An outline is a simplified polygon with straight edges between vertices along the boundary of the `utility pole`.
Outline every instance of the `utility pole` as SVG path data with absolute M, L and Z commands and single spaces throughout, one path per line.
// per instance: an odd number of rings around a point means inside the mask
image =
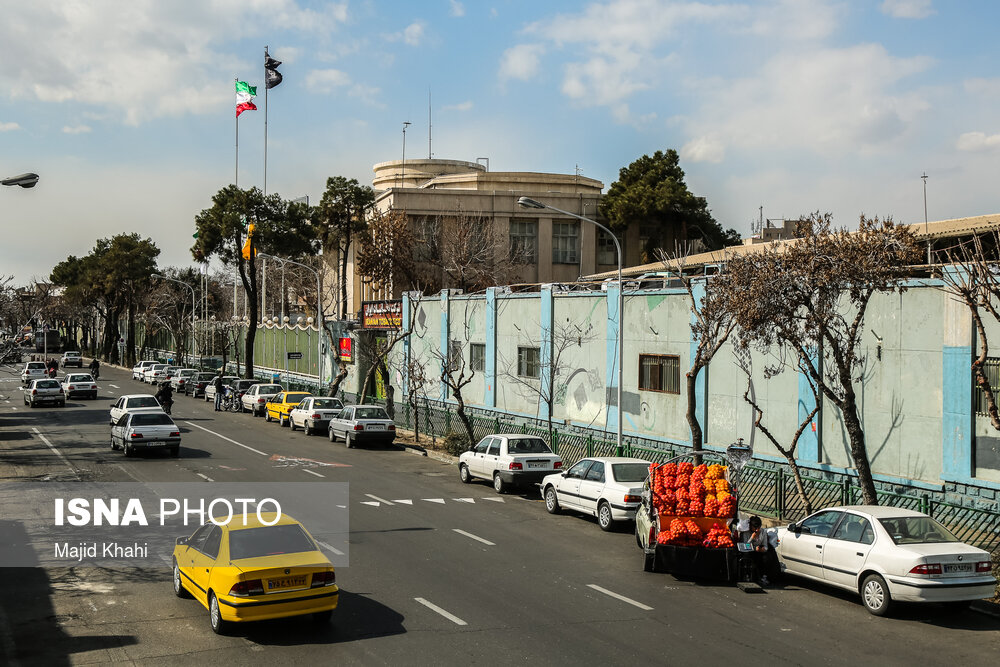
M 931 242 L 928 232 L 927 196 L 927 175 L 925 171 L 921 177 L 923 184 L 923 196 L 925 225 L 925 234 L 927 237 L 927 264 L 930 265 L 932 261 Z

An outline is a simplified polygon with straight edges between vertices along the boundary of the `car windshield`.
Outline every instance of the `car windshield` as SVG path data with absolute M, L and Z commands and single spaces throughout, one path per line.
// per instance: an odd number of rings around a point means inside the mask
M 152 414 L 137 414 L 132 417 L 131 424 L 133 426 L 145 426 L 168 425 L 173 426 L 174 424 L 170 417 L 165 414 L 159 413 Z
M 516 438 L 508 440 L 508 453 L 550 453 L 551 451 L 547 445 L 540 438 Z
M 287 393 L 285 396 L 285 402 L 291 404 L 296 404 L 300 402 L 311 395 L 307 393 Z
M 887 518 L 878 519 L 888 534 L 893 543 L 897 545 L 957 542 L 961 541 L 947 529 L 932 518 L 924 516 L 909 516 L 911 517 Z
M 313 403 L 313 407 L 316 409 L 340 409 L 343 407 L 342 403 L 338 399 L 326 398 L 316 398 Z
M 79 352 L 66 352 L 63 357 L 74 357 L 81 356 Z
M 167 368 L 168 367 L 164 364 L 157 364 L 152 366 L 153 371 L 154 370 L 163 370 Z
M 93 380 L 90 375 L 72 375 L 67 377 L 67 382 L 92 382 Z
M 315 545 L 298 523 L 263 527 L 249 528 L 229 531 L 230 559 L 235 560 L 265 556 L 313 551 L 317 550 Z
M 257 382 L 253 380 L 242 380 L 235 383 L 235 387 L 242 390 L 251 387 Z
M 41 388 L 50 389 L 59 388 L 60 384 L 55 380 L 41 380 L 36 382 L 36 388 Z
M 198 374 L 196 379 L 199 381 L 204 381 L 211 380 L 214 376 L 214 374 L 207 372 L 203 372 Z
M 366 407 L 364 408 L 357 408 L 355 411 L 355 419 L 389 419 L 387 413 L 380 407 Z
M 614 479 L 619 482 L 643 482 L 649 474 L 649 465 L 645 463 L 618 463 L 612 465 Z
M 283 389 L 281 385 L 272 384 L 270 385 L 260 385 L 258 391 L 261 394 L 275 394 L 281 392 Z
M 126 407 L 131 408 L 159 407 L 159 404 L 155 398 L 151 396 L 142 396 L 129 399 Z

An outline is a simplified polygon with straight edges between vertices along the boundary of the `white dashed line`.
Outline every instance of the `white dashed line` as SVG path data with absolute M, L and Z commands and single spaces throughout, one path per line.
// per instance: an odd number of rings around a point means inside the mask
M 62 461 L 73 473 L 77 480 L 81 482 L 81 478 L 76 470 L 59 450 L 43 435 L 41 433 L 37 427 L 33 427 L 32 430 Z
M 268 454 L 256 449 L 238 442 L 218 433 L 189 421 L 184 421 L 185 424 L 194 427 L 212 434 L 224 440 L 263 456 L 268 456 Z
M 588 584 L 587 586 L 592 589 L 619 600 L 647 611 L 653 610 L 653 608 L 626 597 L 593 584 Z
M 436 605 L 422 598 L 414 598 L 414 600 L 451 621 L 457 625 L 464 626 L 468 624 L 465 621 Z
M 390 506 L 394 504 L 393 502 L 384 499 L 371 494 L 364 494 L 373 500 Z
M 318 477 L 325 478 L 325 477 L 326 476 L 308 469 L 303 469 L 304 471 L 305 472 L 313 475 Z
M 460 529 L 453 529 L 453 531 L 469 538 L 477 541 L 489 546 L 496 546 L 495 543 L 489 541 L 485 539 L 475 535 L 467 532 Z
M 113 384 L 109 384 L 110 387 L 113 388 L 117 389 L 121 387 L 118 386 Z
M 209 482 L 214 482 L 214 480 L 205 475 L 201 473 L 196 473 L 196 475 L 200 477 Z
M 327 543 L 321 541 L 317 541 L 318 544 L 338 556 L 343 556 L 344 552 L 341 551 L 332 546 Z
M 414 501 L 407 499 L 395 500 L 394 498 L 393 502 L 399 504 L 412 505 Z

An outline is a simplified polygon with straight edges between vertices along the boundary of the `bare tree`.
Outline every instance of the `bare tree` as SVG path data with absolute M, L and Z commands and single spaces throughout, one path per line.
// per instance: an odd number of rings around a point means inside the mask
M 476 372 L 466 354 L 466 350 L 469 346 L 470 330 L 469 311 L 468 306 L 465 310 L 466 316 L 463 320 L 464 335 L 463 339 L 449 340 L 447 358 L 441 351 L 436 349 L 432 354 L 440 364 L 440 381 L 447 387 L 449 392 L 456 402 L 456 412 L 465 429 L 469 447 L 475 442 L 474 428 L 471 419 L 466 412 L 466 408 L 463 390 L 475 378 Z
M 855 381 L 863 371 L 862 326 L 868 304 L 876 293 L 903 291 L 909 263 L 917 261 L 920 254 L 910 231 L 887 220 L 862 217 L 857 232 L 832 228 L 830 214 L 811 214 L 800 226 L 801 237 L 781 244 L 766 244 L 729 260 L 723 283 L 724 301 L 741 329 L 763 349 L 785 344 L 797 355 L 804 370 L 829 401 L 839 409 L 850 443 L 851 455 L 866 504 L 878 504 L 858 404 Z

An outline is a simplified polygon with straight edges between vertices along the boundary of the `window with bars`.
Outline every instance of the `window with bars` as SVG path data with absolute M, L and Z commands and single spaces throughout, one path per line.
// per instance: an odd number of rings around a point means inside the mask
M 510 259 L 516 264 L 533 264 L 537 262 L 537 222 L 511 220 L 510 225 L 509 237 L 510 245 Z
M 540 348 L 536 347 L 522 347 L 518 346 L 518 375 L 522 377 L 535 378 L 540 378 Z
M 602 230 L 598 230 L 597 245 L 597 254 L 596 263 L 599 265 L 617 265 L 617 252 L 614 240 L 610 234 Z
M 673 355 L 663 355 L 639 354 L 639 389 L 642 390 L 676 394 L 680 394 L 680 369 L 679 356 Z
M 435 218 L 427 217 L 418 217 L 411 222 L 416 242 L 413 252 L 414 259 L 419 262 L 432 262 L 440 260 L 439 223 Z
M 449 367 L 452 372 L 456 372 L 462 369 L 462 342 L 459 340 L 451 340 L 449 343 Z
M 987 357 L 983 369 L 988 380 L 995 398 L 1000 388 L 1000 357 Z M 975 410 L 978 415 L 988 416 L 988 404 L 985 392 L 977 383 L 975 375 L 973 375 L 974 390 L 975 398 Z
M 574 264 L 579 263 L 579 224 L 575 222 L 553 222 L 552 227 L 552 262 Z
M 479 372 L 485 372 L 485 368 L 486 348 L 485 344 L 477 343 L 470 343 L 470 367 L 472 371 Z

